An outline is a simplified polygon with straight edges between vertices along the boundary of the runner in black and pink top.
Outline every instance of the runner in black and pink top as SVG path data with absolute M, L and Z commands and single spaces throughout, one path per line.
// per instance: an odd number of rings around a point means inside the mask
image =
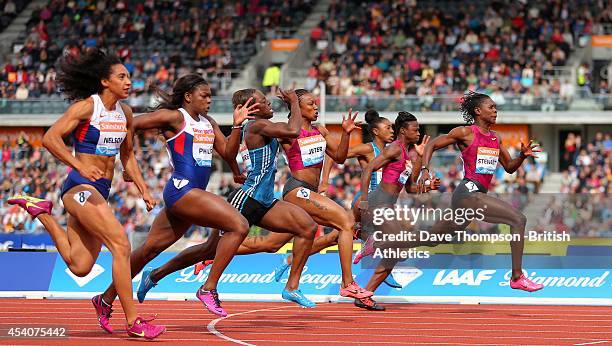
M 487 95 L 470 91 L 464 98 L 460 108 L 464 118 L 468 125 L 454 128 L 448 134 L 440 136 L 429 142 L 424 151 L 422 162 L 422 173 L 418 183 L 431 179 L 428 166 L 433 152 L 456 143 L 461 151 L 464 164 L 464 178 L 455 190 L 452 197 L 452 208 L 482 208 L 485 222 L 506 224 L 510 226 L 512 234 L 519 234 L 520 240 L 510 242 L 512 258 L 512 276 L 509 285 L 514 289 L 519 289 L 531 292 L 542 289 L 543 285 L 532 282 L 522 273 L 522 258 L 524 246 L 524 234 L 526 222 L 526 217 L 518 210 L 502 200 L 486 195 L 498 162 L 504 167 L 505 171 L 511 174 L 517 170 L 526 158 L 540 151 L 531 141 L 526 146 L 521 142 L 520 156 L 512 159 L 506 149 L 501 146 L 501 139 L 498 134 L 491 130 L 491 126 L 496 123 L 497 113 L 496 103 Z

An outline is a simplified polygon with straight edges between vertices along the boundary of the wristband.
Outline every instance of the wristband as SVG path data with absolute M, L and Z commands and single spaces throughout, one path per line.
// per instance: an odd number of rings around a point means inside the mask
M 233 124 L 232 129 L 240 129 L 244 126 L 242 124 L 240 125 L 234 125 Z

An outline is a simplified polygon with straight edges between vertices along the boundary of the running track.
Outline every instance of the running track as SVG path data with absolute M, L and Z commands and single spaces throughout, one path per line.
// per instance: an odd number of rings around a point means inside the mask
M 359 309 L 348 303 L 321 303 L 314 309 L 302 309 L 293 304 L 277 303 L 224 302 L 224 307 L 232 314 L 226 318 L 216 319 L 202 307 L 201 303 L 192 301 L 148 301 L 137 306 L 144 317 L 158 312 L 157 322 L 166 325 L 168 330 L 157 342 L 165 344 L 219 345 L 224 344 L 259 345 L 316 345 L 325 343 L 331 345 L 353 344 L 366 345 L 420 344 L 443 345 L 612 345 L 612 306 L 583 306 L 467 305 L 387 304 L 387 312 L 372 312 Z M 64 325 L 69 328 L 69 339 L 14 339 L 0 338 L 0 344 L 91 345 L 111 345 L 145 341 L 128 338 L 123 330 L 123 316 L 117 300 L 112 319 L 116 334 L 106 334 L 98 327 L 94 310 L 88 300 L 46 300 L 0 299 L 0 331 L 6 336 L 7 325 L 18 326 L 44 324 Z

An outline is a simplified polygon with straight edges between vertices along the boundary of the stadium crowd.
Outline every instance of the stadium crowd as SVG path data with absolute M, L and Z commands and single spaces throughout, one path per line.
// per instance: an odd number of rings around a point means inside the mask
M 609 93 L 608 84 L 590 85 L 590 67 L 584 63 L 576 70 L 576 80 L 555 78 L 553 71 L 555 66 L 564 66 L 573 49 L 585 46 L 591 34 L 604 34 L 604 25 L 612 22 L 612 4 L 599 1 L 560 1 L 549 0 L 508 2 L 484 1 L 464 6 L 444 5 L 439 3 L 411 1 L 365 2 L 337 1 L 333 3 L 327 15 L 311 33 L 311 41 L 321 52 L 308 71 L 308 89 L 317 89 L 317 81 L 325 81 L 328 94 L 345 96 L 358 95 L 383 96 L 416 95 L 427 100 L 426 107 L 432 107 L 435 95 L 459 96 L 467 89 L 485 90 L 498 104 L 503 105 L 507 96 L 521 95 L 521 103 L 529 105 L 537 98 L 558 98 L 569 102 L 577 90 L 586 87 L 597 93 Z
M 132 93 L 136 96 L 149 93 L 153 84 L 163 88 L 171 86 L 174 80 L 188 71 L 201 73 L 214 84 L 216 78 L 231 70 L 234 78 L 242 66 L 257 52 L 259 42 L 285 35 L 290 30 L 301 24 L 310 10 L 309 0 L 283 1 L 277 0 L 238 2 L 211 0 L 194 2 L 172 1 L 101 0 L 91 1 L 50 0 L 44 7 L 33 12 L 21 50 L 2 66 L 0 73 L 0 98 L 19 99 L 58 97 L 55 79 L 55 62 L 63 51 L 73 52 L 95 46 L 104 47 L 118 54 L 132 76 Z

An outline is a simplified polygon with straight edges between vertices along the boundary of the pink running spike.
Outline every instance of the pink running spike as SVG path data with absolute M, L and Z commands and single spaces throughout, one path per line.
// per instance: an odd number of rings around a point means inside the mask
M 545 286 L 541 284 L 537 284 L 528 279 L 523 273 L 517 280 L 510 279 L 510 286 L 512 289 L 516 289 L 523 290 L 529 292 L 534 292 L 540 290 Z
M 17 205 L 27 211 L 34 218 L 43 213 L 51 214 L 53 203 L 50 201 L 24 195 L 15 196 L 7 201 L 7 203 L 13 205 Z
M 154 339 L 166 331 L 165 326 L 154 325 L 150 323 L 154 318 L 148 319 L 137 317 L 135 321 L 131 327 L 126 325 L 126 331 L 130 337 L 136 337 L 148 339 Z

